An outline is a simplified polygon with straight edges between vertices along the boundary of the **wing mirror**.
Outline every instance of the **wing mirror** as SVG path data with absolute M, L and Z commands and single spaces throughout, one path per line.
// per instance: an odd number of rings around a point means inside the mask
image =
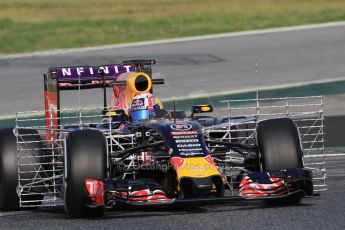
M 206 113 L 213 112 L 213 106 L 209 104 L 204 104 L 206 105 L 196 105 L 192 106 L 191 113 L 191 118 L 193 118 L 193 115 L 197 113 Z

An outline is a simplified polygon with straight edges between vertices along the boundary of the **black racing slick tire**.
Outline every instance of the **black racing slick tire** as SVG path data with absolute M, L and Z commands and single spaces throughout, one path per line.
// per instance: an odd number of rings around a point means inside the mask
M 258 123 L 256 130 L 257 140 L 257 145 L 259 150 L 260 160 L 262 171 L 275 171 L 283 169 L 303 168 L 303 159 L 302 161 L 303 153 L 298 128 L 294 121 L 288 118 L 277 118 L 275 119 L 265 120 Z M 274 205 L 295 204 L 299 203 L 304 196 L 293 196 L 288 198 L 268 200 L 264 200 L 265 204 L 270 205 Z
M 303 168 L 303 159 L 302 161 L 303 154 L 298 129 L 294 121 L 288 118 L 277 118 L 275 119 L 265 120 L 258 123 L 256 131 L 257 137 L 257 144 L 259 151 L 262 171 L 275 171 L 284 169 L 299 168 Z M 299 203 L 304 196 L 293 196 L 288 198 L 265 200 L 264 201 L 266 205 L 274 205 L 295 204 Z
M 65 173 L 65 210 L 70 216 L 78 218 L 89 217 L 99 217 L 103 215 L 105 208 L 103 207 L 92 207 L 88 206 L 89 200 L 85 182 L 86 179 L 98 179 L 102 180 L 106 178 L 107 162 L 107 144 L 105 136 L 101 132 L 96 130 L 85 129 L 72 132 L 68 135 L 66 142 Z
M 16 138 L 13 133 L 13 129 L 4 129 L 0 130 L 0 211 L 13 211 L 19 209 L 19 198 L 16 192 L 16 188 L 18 184 L 17 152 Z
M 13 211 L 19 209 L 19 198 L 16 191 L 18 184 L 18 165 L 17 140 L 13 132 L 13 128 L 9 128 L 0 130 L 0 211 Z M 30 172 L 21 174 L 22 185 L 30 183 L 30 179 L 35 177 L 36 168 L 41 159 L 42 153 L 42 145 L 40 136 L 36 130 L 22 129 L 17 130 L 22 143 L 21 147 L 26 150 L 25 154 L 32 156 L 29 158 L 24 158 L 20 160 L 21 165 L 19 170 L 22 172 Z M 43 198 L 43 195 L 38 195 L 22 194 L 22 201 L 34 201 L 36 202 L 27 204 L 38 205 Z
M 257 145 L 259 150 L 260 158 L 260 162 L 262 167 L 262 171 L 274 171 L 283 169 L 298 168 L 303 168 L 303 159 L 302 161 L 303 154 L 298 129 L 294 121 L 288 118 L 277 118 L 262 121 L 258 123 L 256 130 L 257 140 Z

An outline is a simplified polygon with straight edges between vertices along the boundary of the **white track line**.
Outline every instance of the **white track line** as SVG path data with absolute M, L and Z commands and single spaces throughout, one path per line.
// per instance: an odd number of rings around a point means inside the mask
M 0 217 L 13 216 L 18 215 L 22 215 L 26 214 L 33 213 L 33 211 L 15 211 L 13 212 L 0 212 Z
M 102 50 L 109 49 L 123 48 L 143 46 L 155 45 L 171 43 L 184 42 L 197 41 L 213 39 L 222 38 L 262 34 L 282 32 L 295 31 L 314 29 L 330 27 L 341 26 L 345 26 L 345 21 L 336 22 L 304 25 L 276 28 L 275 28 L 237 32 L 225 33 L 210 35 L 197 36 L 181 38 L 167 39 L 148 41 L 142 42 L 128 43 L 109 45 L 82 48 L 64 49 L 59 49 L 43 51 L 39 52 L 9 55 L 0 55 L 0 59 L 8 59 L 28 57 L 53 55 L 73 53 L 82 52 Z

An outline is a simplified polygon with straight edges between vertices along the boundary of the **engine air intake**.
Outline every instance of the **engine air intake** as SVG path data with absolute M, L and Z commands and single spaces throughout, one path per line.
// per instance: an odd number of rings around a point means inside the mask
M 149 82 L 146 76 L 142 75 L 140 75 L 136 77 L 135 82 L 135 87 L 137 91 L 147 91 L 149 86 Z

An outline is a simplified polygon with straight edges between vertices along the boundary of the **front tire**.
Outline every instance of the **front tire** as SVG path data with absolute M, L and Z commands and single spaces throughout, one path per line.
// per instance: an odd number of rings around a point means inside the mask
M 256 131 L 257 135 L 257 145 L 259 150 L 261 167 L 262 167 L 262 171 L 276 171 L 284 169 L 303 168 L 303 151 L 301 145 L 298 128 L 292 120 L 288 118 L 279 118 L 275 119 L 265 120 L 258 123 Z M 299 203 L 304 196 L 294 196 L 286 199 L 268 200 L 264 202 L 269 205 L 292 204 Z
M 274 171 L 283 169 L 296 168 L 303 168 L 303 152 L 300 141 L 298 129 L 295 123 L 291 119 L 287 118 L 278 118 L 274 119 L 266 120 L 259 122 L 256 129 L 257 137 L 257 144 L 261 158 L 262 171 Z
M 107 145 L 105 137 L 100 131 L 94 130 L 89 130 L 80 130 L 72 132 L 68 135 L 65 146 L 67 155 L 66 157 L 65 168 L 68 172 L 65 172 L 65 208 L 68 214 L 74 217 L 80 218 L 83 217 L 101 217 L 104 213 L 104 207 L 88 207 L 87 205 L 90 201 L 88 195 L 85 182 L 86 179 L 97 179 L 102 180 L 106 178 L 107 162 L 106 158 L 107 150 Z

